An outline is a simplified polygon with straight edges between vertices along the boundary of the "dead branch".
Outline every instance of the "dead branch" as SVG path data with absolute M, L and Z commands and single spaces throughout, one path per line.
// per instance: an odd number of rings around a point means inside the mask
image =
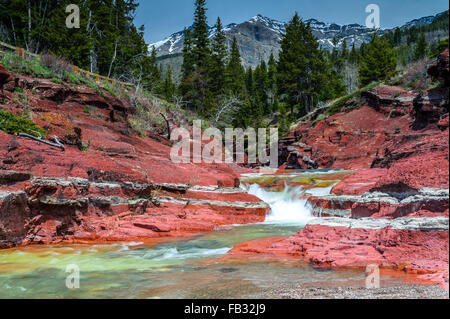
M 168 120 L 164 114 L 162 113 L 159 114 L 164 118 L 164 119 L 167 125 L 168 137 L 169 141 L 171 138 L 171 133 L 170 124 Z
M 24 133 L 19 133 L 18 136 L 23 137 L 29 138 L 36 141 L 58 148 L 64 151 L 65 151 L 65 147 L 59 140 L 56 136 L 53 137 L 55 142 L 55 143 L 42 139 L 42 137 L 38 137 Z

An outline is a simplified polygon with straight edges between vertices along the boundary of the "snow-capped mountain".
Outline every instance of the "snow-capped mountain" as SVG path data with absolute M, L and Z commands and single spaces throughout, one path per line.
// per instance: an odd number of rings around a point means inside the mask
M 227 37 L 227 41 L 230 46 L 233 37 L 236 37 L 241 53 L 243 63 L 245 67 L 258 65 L 263 60 L 267 61 L 272 52 L 277 59 L 280 49 L 279 41 L 286 28 L 287 24 L 258 14 L 247 21 L 238 24 L 234 23 L 227 25 L 224 29 Z M 354 44 L 357 48 L 364 42 L 369 41 L 373 30 L 358 24 L 339 25 L 334 23 L 327 23 L 319 21 L 315 19 L 304 20 L 310 24 L 314 35 L 317 37 L 322 48 L 331 49 L 334 47 L 333 40 L 335 38 L 339 39 L 336 47 L 341 47 L 344 40 L 349 48 Z M 150 50 L 154 46 L 159 57 L 183 52 L 184 32 L 180 31 L 161 41 L 149 45 Z M 407 23 L 404 27 L 428 24 L 444 13 L 436 15 L 413 20 Z M 217 31 L 215 27 L 209 27 L 209 35 L 211 39 Z
M 431 23 L 437 18 L 441 17 L 446 12 L 442 12 L 434 16 L 428 16 L 417 19 L 415 19 L 407 23 L 401 27 L 401 29 L 405 29 L 410 28 L 414 26 L 419 26 L 426 25 Z
M 279 42 L 286 28 L 287 24 L 261 15 L 257 15 L 246 21 L 239 24 L 232 23 L 224 27 L 229 45 L 235 36 L 240 47 L 243 63 L 246 67 L 251 66 L 255 66 L 263 60 L 267 60 L 272 52 L 277 58 L 280 48 Z M 363 26 L 357 24 L 353 24 L 341 26 L 336 24 L 328 24 L 314 19 L 306 20 L 311 26 L 314 34 L 319 40 L 322 47 L 329 49 L 333 48 L 332 38 L 337 37 L 341 38 L 338 46 L 342 45 L 343 39 L 345 39 L 350 47 L 354 42 L 357 47 L 364 41 L 367 41 L 370 37 L 371 30 Z M 165 39 L 149 45 L 150 49 L 154 47 L 158 56 L 162 56 L 174 54 L 182 52 L 184 40 L 184 31 L 179 31 Z M 209 27 L 209 37 L 212 38 L 217 31 L 215 27 Z
M 184 41 L 184 31 L 180 31 L 173 34 L 167 38 L 158 42 L 149 45 L 149 48 L 155 47 L 158 56 L 169 54 L 173 54 L 182 52 L 183 45 Z M 215 26 L 213 27 L 209 26 L 208 28 L 209 38 L 212 38 L 215 34 L 217 30 Z M 237 25 L 233 23 L 224 27 L 224 31 L 227 32 L 234 28 Z M 188 29 L 192 31 L 193 27 L 192 25 Z

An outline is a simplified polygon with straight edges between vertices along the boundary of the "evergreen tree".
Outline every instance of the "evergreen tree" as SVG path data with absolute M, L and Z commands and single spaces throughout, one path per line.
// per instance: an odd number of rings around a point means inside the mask
M 345 60 L 347 59 L 349 54 L 347 45 L 347 41 L 344 39 L 343 41 L 341 53 L 341 58 Z
M 147 62 L 147 46 L 144 40 L 143 27 L 138 28 L 133 24 L 135 14 L 138 4 L 137 0 L 105 0 L 101 1 L 87 0 L 79 2 L 80 14 L 80 28 L 69 29 L 65 27 L 67 14 L 63 8 L 74 2 L 69 0 L 49 0 L 43 1 L 21 0 L 3 0 L 0 4 L 0 28 L 6 30 L 3 40 L 19 47 L 23 47 L 29 51 L 40 54 L 49 53 L 63 57 L 83 69 L 111 77 L 128 81 L 137 76 L 142 74 L 142 69 Z
M 278 125 L 279 133 L 280 137 L 281 137 L 285 136 L 286 132 L 287 134 L 289 130 L 289 121 L 288 117 L 285 103 L 278 103 L 278 99 L 276 102 L 278 106 L 279 112 L 278 121 Z
M 397 59 L 395 50 L 390 47 L 387 38 L 379 37 L 374 33 L 371 41 L 367 46 L 365 53 L 362 57 L 359 71 L 360 85 L 365 86 L 371 83 L 371 82 L 383 80 L 388 78 L 394 74 L 397 64 Z
M 195 0 L 195 6 L 193 30 L 193 35 L 192 33 L 194 47 L 193 48 L 194 59 L 197 72 L 203 72 L 208 66 L 209 61 L 211 53 L 209 45 L 210 43 L 208 35 L 208 27 L 206 13 L 206 0 Z
M 428 44 L 426 40 L 425 34 L 422 32 L 419 36 L 416 44 L 414 50 L 414 61 L 420 60 L 420 59 L 424 58 L 427 54 L 427 50 Z
M 333 92 L 330 88 L 330 77 L 334 74 L 330 74 L 326 60 L 317 40 L 313 35 L 309 24 L 305 24 L 296 13 L 289 23 L 283 36 L 281 42 L 281 49 L 279 61 L 277 68 L 277 83 L 280 96 L 284 95 L 284 101 L 288 104 L 291 109 L 292 114 L 296 107 L 303 115 L 306 111 L 306 107 L 310 105 L 312 100 L 316 103 L 327 99 L 333 96 Z
M 263 60 L 260 65 L 256 67 L 254 74 L 255 90 L 255 96 L 259 100 L 260 106 L 264 115 L 269 114 L 270 110 L 268 102 L 268 97 L 267 93 L 268 87 L 267 67 L 265 62 Z
M 157 61 L 156 51 L 153 46 L 150 56 L 144 57 L 146 61 L 143 65 L 143 78 L 142 80 L 144 88 L 151 92 L 155 92 L 159 90 L 159 87 L 161 83 L 161 77 L 162 73 L 158 66 Z
M 394 41 L 394 45 L 396 46 L 400 46 L 402 42 L 402 33 L 400 29 L 401 28 L 396 28 L 394 32 L 394 36 L 393 37 Z
M 255 93 L 254 86 L 253 70 L 250 66 L 246 71 L 245 76 L 245 92 L 247 96 L 252 97 L 253 97 Z
M 226 72 L 226 87 L 228 92 L 233 95 L 237 97 L 241 97 L 243 93 L 244 87 L 244 69 L 241 63 L 241 58 L 239 49 L 236 38 L 234 37 L 231 49 L 231 53 L 229 61 L 227 65 Z
M 211 55 L 209 44 L 207 17 L 206 16 L 206 0 L 196 0 L 195 3 L 194 21 L 193 28 L 193 54 L 194 64 L 193 85 L 194 93 L 191 102 L 206 116 L 210 110 L 210 105 L 208 105 L 207 97 L 208 91 L 208 71 Z
M 351 51 L 350 51 L 348 59 L 349 63 L 354 64 L 360 63 L 359 62 L 359 55 L 356 49 L 354 44 L 353 43 L 352 47 Z
M 184 28 L 184 35 L 183 55 L 182 72 L 182 77 L 179 89 L 180 93 L 185 101 L 189 102 L 193 99 L 194 93 L 193 79 L 194 67 L 193 42 L 191 30 Z
M 268 90 L 267 94 L 268 94 L 270 101 L 271 106 L 272 104 L 272 112 L 274 112 L 278 111 L 278 102 L 276 103 L 274 102 L 278 101 L 277 86 L 276 84 L 277 80 L 276 73 L 277 75 L 277 63 L 273 55 L 271 53 L 268 63 L 267 85 Z
M 218 18 L 216 23 L 216 27 L 217 31 L 213 39 L 212 44 L 212 59 L 210 69 L 210 90 L 214 96 L 218 96 L 224 94 L 225 90 L 225 67 L 227 56 L 226 36 L 223 30 L 222 24 L 220 18 Z
M 176 91 L 176 85 L 173 81 L 173 74 L 172 70 L 170 66 L 168 66 L 164 80 L 162 84 L 161 91 L 162 96 L 168 101 L 170 102 L 172 101 Z

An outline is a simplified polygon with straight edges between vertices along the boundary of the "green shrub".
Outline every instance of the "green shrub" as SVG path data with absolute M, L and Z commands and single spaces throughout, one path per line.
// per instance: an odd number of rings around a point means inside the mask
M 56 76 L 56 74 L 43 65 L 41 63 L 39 59 L 33 58 L 28 59 L 28 58 L 24 59 L 14 54 L 10 53 L 2 53 L 2 64 L 9 70 L 15 73 L 25 74 L 33 77 L 40 78 L 50 78 Z
M 0 129 L 6 133 L 11 134 L 22 133 L 26 133 L 38 137 L 40 133 L 44 138 L 47 134 L 45 130 L 37 126 L 37 124 L 28 118 L 20 117 L 12 113 L 0 110 Z
M 63 81 L 61 80 L 56 78 L 52 78 L 51 81 L 52 82 L 58 84 L 63 84 Z
M 66 81 L 70 83 L 79 84 L 83 82 L 81 78 L 81 77 L 78 76 L 69 72 L 65 72 L 65 76 L 64 77 Z
M 145 125 L 144 121 L 141 118 L 135 117 L 128 119 L 128 122 L 131 128 L 138 132 L 141 136 L 141 137 L 145 138 L 147 136 L 146 134 Z
M 312 126 L 314 126 L 319 122 L 326 119 L 328 117 L 324 114 L 320 114 L 312 123 Z
M 442 40 L 430 49 L 430 58 L 434 58 L 445 50 L 449 48 L 449 39 L 448 37 Z

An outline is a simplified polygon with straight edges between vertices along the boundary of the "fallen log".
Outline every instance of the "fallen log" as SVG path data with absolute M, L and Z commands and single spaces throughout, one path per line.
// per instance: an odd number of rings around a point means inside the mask
M 52 142 L 42 139 L 42 137 L 37 137 L 29 134 L 23 133 L 19 133 L 18 136 L 27 138 L 49 145 L 60 149 L 63 151 L 65 151 L 65 147 L 59 140 L 56 136 L 53 136 L 53 138 L 55 142 Z

